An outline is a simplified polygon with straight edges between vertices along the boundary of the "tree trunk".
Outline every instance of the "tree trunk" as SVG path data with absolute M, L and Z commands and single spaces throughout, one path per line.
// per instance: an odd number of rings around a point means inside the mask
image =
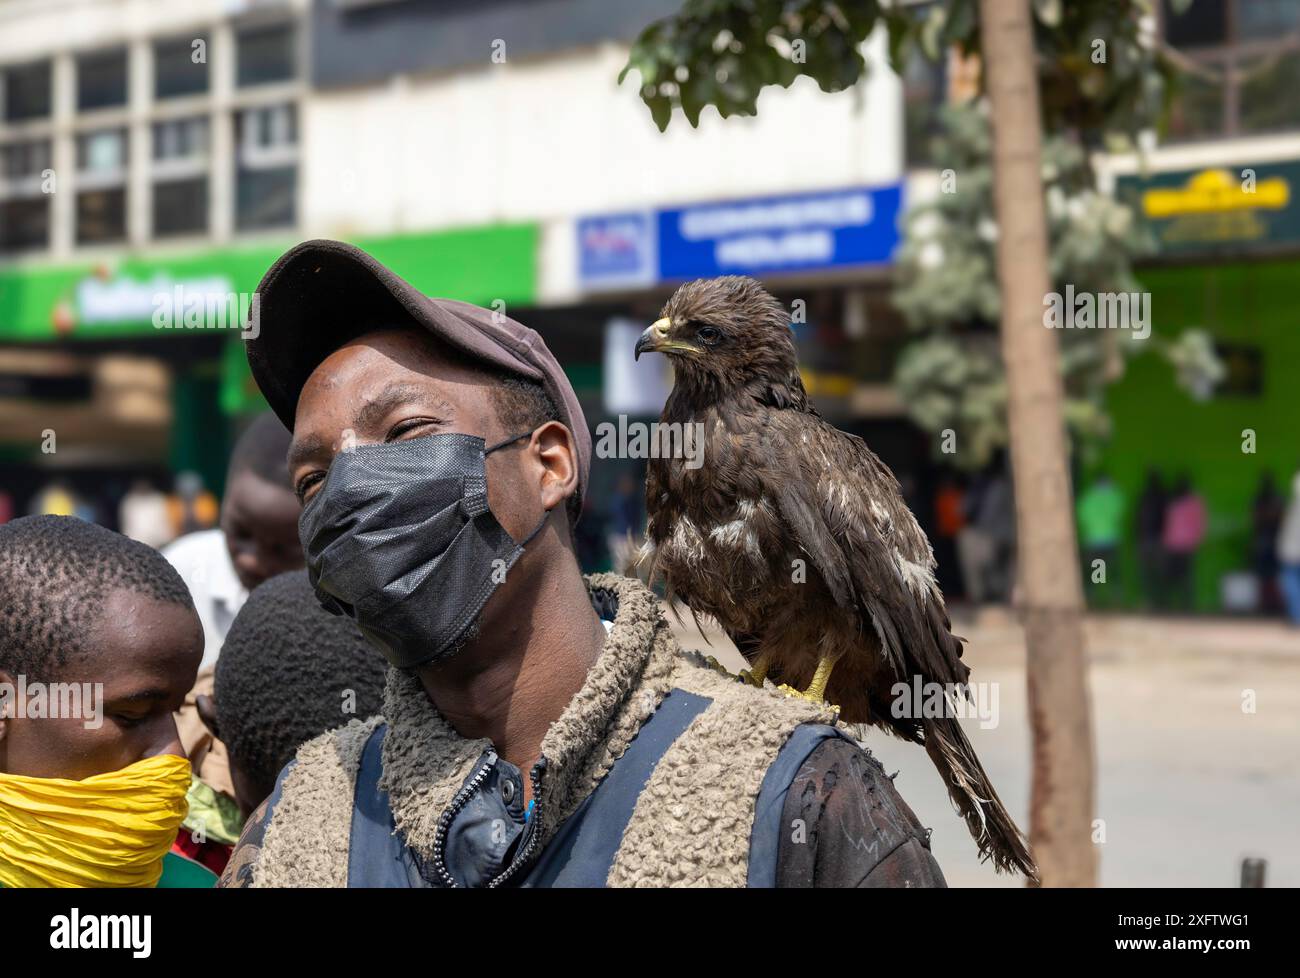
M 1026 634 L 1028 694 L 1033 745 L 1030 841 L 1045 886 L 1091 886 L 1096 884 L 1097 862 L 1093 839 L 1094 765 L 1083 624 L 1083 602 L 1073 515 L 1057 336 L 1043 324 L 1044 298 L 1051 289 L 1042 179 L 1040 119 L 1030 0 L 981 0 L 982 45 L 992 120 L 996 211 L 999 229 L 997 256 L 1002 305 L 1001 339 L 1008 389 L 1008 408 L 1017 517 L 1020 593 Z

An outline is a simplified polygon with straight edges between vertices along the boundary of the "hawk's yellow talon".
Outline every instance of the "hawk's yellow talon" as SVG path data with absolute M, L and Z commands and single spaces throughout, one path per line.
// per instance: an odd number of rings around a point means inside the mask
M 704 663 L 717 672 L 729 677 L 735 678 L 735 676 L 713 656 L 709 655 L 704 657 Z

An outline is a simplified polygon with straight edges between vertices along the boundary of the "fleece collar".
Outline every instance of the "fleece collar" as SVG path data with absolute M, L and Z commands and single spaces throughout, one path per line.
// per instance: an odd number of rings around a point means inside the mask
M 594 607 L 613 625 L 581 688 L 542 738 L 541 751 L 547 763 L 540 791 L 542 845 L 551 837 L 557 825 L 576 809 L 619 757 L 668 691 L 675 655 L 671 634 L 660 613 L 656 596 L 637 581 L 609 573 L 586 578 Z M 383 714 L 390 728 L 384 739 L 382 787 L 387 790 L 396 826 L 409 846 L 426 858 L 431 856 L 439 819 L 490 743 L 461 737 L 431 704 L 415 674 L 389 668 Z

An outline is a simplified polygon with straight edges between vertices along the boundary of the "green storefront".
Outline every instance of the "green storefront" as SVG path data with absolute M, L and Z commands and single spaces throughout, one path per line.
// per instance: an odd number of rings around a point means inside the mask
M 1178 386 L 1166 360 L 1150 355 L 1133 358 L 1107 395 L 1114 433 L 1099 463 L 1126 493 L 1130 523 L 1149 468 L 1169 480 L 1186 474 L 1205 501 L 1209 515 L 1207 536 L 1195 562 L 1196 608 L 1210 612 L 1223 610 L 1221 590 L 1226 575 L 1252 570 L 1252 505 L 1263 474 L 1270 473 L 1285 494 L 1300 463 L 1300 324 L 1295 301 L 1300 284 L 1300 161 L 1187 171 L 1121 179 L 1117 193 L 1136 207 L 1159 239 L 1160 259 L 1138 270 L 1138 279 L 1150 293 L 1155 336 L 1168 338 L 1193 327 L 1209 332 L 1228 374 L 1209 398 L 1198 400 Z M 1131 534 L 1124 555 L 1123 584 L 1129 604 L 1140 602 L 1137 548 Z
M 171 378 L 171 422 L 166 459 L 157 460 L 172 471 L 197 470 L 210 488 L 221 489 L 228 446 L 241 417 L 265 407 L 248 373 L 238 329 L 222 321 L 158 328 L 156 312 L 160 294 L 227 293 L 248 300 L 267 268 L 293 241 L 273 245 L 209 250 L 172 256 L 131 256 L 98 265 L 14 266 L 0 270 L 0 350 L 61 350 L 93 357 L 113 353 L 141 354 L 164 362 Z M 426 293 L 488 305 L 500 299 L 507 307 L 531 305 L 536 291 L 538 228 L 533 224 L 514 224 L 411 235 L 354 239 L 356 243 Z M 0 455 L 11 465 L 39 466 L 42 462 L 38 438 L 0 428 Z

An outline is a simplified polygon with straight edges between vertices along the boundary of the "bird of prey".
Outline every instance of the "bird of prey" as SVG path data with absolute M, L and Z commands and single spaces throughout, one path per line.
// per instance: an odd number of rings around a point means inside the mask
M 788 312 L 753 279 L 732 276 L 684 283 L 668 301 L 659 320 L 641 334 L 634 355 L 654 350 L 670 357 L 675 379 L 660 422 L 669 425 L 702 424 L 702 456 L 651 458 L 647 478 L 648 537 L 640 559 L 652 580 L 663 579 L 668 597 L 717 619 L 750 665 L 750 682 L 770 680 L 839 706 L 842 721 L 875 725 L 925 747 L 986 860 L 1038 879 L 1027 843 L 999 799 L 958 722 L 957 699 L 948 697 L 945 709 L 899 708 L 898 683 L 969 696 L 969 669 L 961 660 L 962 640 L 952 635 L 929 541 L 903 500 L 895 477 L 859 437 L 840 431 L 819 417 L 801 382 Z

